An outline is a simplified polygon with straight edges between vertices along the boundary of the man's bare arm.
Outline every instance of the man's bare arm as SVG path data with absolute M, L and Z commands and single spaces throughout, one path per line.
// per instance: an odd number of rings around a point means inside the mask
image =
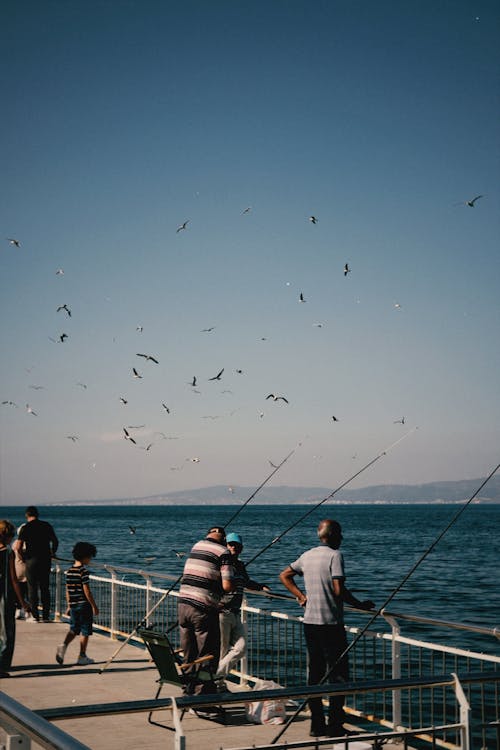
M 279 574 L 280 582 L 296 597 L 297 601 L 301 606 L 305 606 L 307 599 L 306 595 L 299 589 L 295 583 L 294 576 L 295 578 L 296 572 L 289 566 Z

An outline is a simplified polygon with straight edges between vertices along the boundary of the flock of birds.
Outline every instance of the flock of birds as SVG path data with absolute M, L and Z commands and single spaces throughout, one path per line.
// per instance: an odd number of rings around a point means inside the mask
M 155 442 L 139 445 L 135 431 L 145 428 L 145 424 L 139 425 L 128 425 L 123 427 L 123 439 L 132 445 L 149 453 Z M 272 392 L 262 399 L 276 403 L 281 402 L 285 405 L 289 405 L 290 401 L 285 395 Z M 139 352 L 135 354 L 145 362 L 160 365 L 159 357 L 152 354 Z M 56 313 L 63 313 L 68 321 L 72 317 L 72 310 L 66 302 L 57 306 Z M 484 195 L 478 195 L 470 199 L 454 204 L 474 208 L 476 203 Z M 207 378 L 207 382 L 221 383 L 225 370 L 224 366 L 214 375 Z M 194 394 L 198 394 L 199 377 L 195 374 L 187 384 Z M 56 338 L 49 336 L 49 340 L 55 343 L 64 344 L 70 336 L 65 332 L 61 332 Z M 144 375 L 133 365 L 131 369 L 132 379 L 142 380 Z M 186 219 L 176 228 L 176 235 L 187 230 L 190 220 Z M 17 249 L 21 249 L 21 241 L 13 237 L 7 237 L 7 242 Z M 33 417 L 38 417 L 38 412 L 27 402 L 25 406 L 26 413 Z M 5 399 L 0 402 L 2 406 L 18 408 L 18 404 L 11 399 Z M 164 440 L 174 440 L 178 437 L 166 435 L 164 432 L 158 431 L 153 434 Z M 161 408 L 167 415 L 171 415 L 171 406 L 161 401 Z M 348 261 L 343 266 L 343 274 L 346 278 L 352 271 Z M 68 434 L 65 438 L 73 443 L 77 443 L 79 436 L 75 434 Z M 216 330 L 215 325 L 201 329 L 201 333 L 209 334 Z M 185 458 L 185 462 L 200 463 L 200 458 L 195 456 Z M 128 405 L 129 399 L 120 394 L 119 401 L 124 407 Z M 312 225 L 318 224 L 318 219 L 315 215 L 311 215 L 307 218 Z M 202 415 L 203 419 L 217 420 L 221 415 Z M 303 292 L 300 292 L 298 301 L 303 305 L 307 302 Z M 87 384 L 80 381 L 75 384 L 83 390 L 87 390 Z M 405 416 L 392 422 L 396 424 L 405 425 Z M 64 276 L 64 268 L 58 268 L 54 273 L 58 276 Z M 32 390 L 42 390 L 45 386 L 37 385 L 29 385 Z M 250 213 L 253 207 L 248 206 L 240 213 L 244 215 Z M 184 466 L 171 466 L 171 471 L 180 471 Z M 139 324 L 136 328 L 137 333 L 141 334 L 145 328 Z M 239 376 L 244 374 L 243 369 L 238 368 L 233 371 Z M 394 309 L 401 310 L 401 303 L 395 302 Z M 340 421 L 337 416 L 332 415 L 331 420 L 336 423 Z M 320 329 L 324 323 L 319 322 L 312 324 Z M 259 411 L 259 418 L 265 418 L 265 412 Z M 221 393 L 233 393 L 228 388 Z M 277 467 L 270 460 L 270 466 Z M 229 414 L 233 415 L 238 410 L 234 410 Z M 260 340 L 267 340 L 264 336 Z

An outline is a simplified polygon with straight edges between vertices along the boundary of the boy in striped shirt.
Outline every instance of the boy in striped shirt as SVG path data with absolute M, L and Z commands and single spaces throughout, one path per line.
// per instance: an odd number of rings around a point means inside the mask
M 63 664 L 66 649 L 76 636 L 80 634 L 80 654 L 77 661 L 77 665 L 86 665 L 94 663 L 93 659 L 87 656 L 86 651 L 89 637 L 92 633 L 93 615 L 97 616 L 99 611 L 89 587 L 89 573 L 86 567 L 96 554 L 96 547 L 88 542 L 78 542 L 73 549 L 72 553 L 74 558 L 73 566 L 66 571 L 66 598 L 68 606 L 67 612 L 70 616 L 70 629 L 66 636 L 63 644 L 57 647 L 56 660 L 59 664 Z

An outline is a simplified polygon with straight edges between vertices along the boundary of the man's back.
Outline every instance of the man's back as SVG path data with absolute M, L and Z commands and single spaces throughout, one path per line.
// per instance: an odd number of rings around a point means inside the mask
M 57 538 L 52 526 L 47 522 L 38 519 L 34 519 L 25 524 L 21 529 L 19 535 L 19 540 L 23 542 L 25 546 L 23 553 L 23 557 L 27 560 L 33 558 L 50 558 L 52 553 L 53 548 L 57 546 Z
M 313 624 L 343 624 L 343 610 L 342 601 L 334 597 L 332 578 L 345 578 L 342 553 L 338 550 L 323 544 L 304 552 L 290 567 L 297 573 L 303 576 L 307 599 L 304 616 L 304 623 Z
M 230 555 L 226 547 L 210 539 L 206 538 L 196 543 L 192 549 L 186 562 L 181 582 L 179 603 L 185 603 L 202 610 L 207 610 L 217 607 L 223 592 L 222 585 L 222 579 L 229 580 L 233 578 L 233 570 Z

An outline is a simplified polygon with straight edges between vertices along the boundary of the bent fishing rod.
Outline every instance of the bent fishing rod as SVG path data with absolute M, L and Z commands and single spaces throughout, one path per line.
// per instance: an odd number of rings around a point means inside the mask
M 350 477 L 341 484 L 326 497 L 315 505 L 295 521 L 280 534 L 265 546 L 246 563 L 247 567 L 275 544 L 279 542 L 283 537 L 326 502 L 332 498 L 336 494 L 378 461 L 397 445 L 418 429 L 418 427 L 414 427 L 404 435 L 381 452 Z
M 427 548 L 405 576 L 380 607 L 376 611 L 362 629 L 357 634 L 350 644 L 344 650 L 318 684 L 322 685 L 328 681 L 334 672 L 336 667 L 361 638 L 366 632 L 375 620 L 384 610 L 399 592 L 417 569 L 426 558 L 435 548 L 444 536 L 472 502 L 483 488 L 497 472 L 500 467 L 500 462 L 490 473 L 473 494 L 463 505 L 452 518 L 431 544 Z M 301 703 L 277 735 L 272 739 L 270 744 L 275 744 L 282 736 L 298 715 L 304 708 L 307 703 L 307 700 Z
M 184 573 L 181 573 L 179 577 L 174 581 L 170 587 L 160 598 L 156 603 L 137 624 L 127 637 L 119 646 L 100 670 L 98 674 L 102 674 L 105 670 L 113 661 L 122 649 L 137 633 L 140 627 L 148 621 L 151 616 L 169 595 L 182 579 Z M 227 525 L 232 522 L 241 511 L 255 496 L 291 457 L 302 443 L 299 443 L 273 470 L 238 510 L 229 520 Z M 177 624 L 176 622 L 170 629 Z

